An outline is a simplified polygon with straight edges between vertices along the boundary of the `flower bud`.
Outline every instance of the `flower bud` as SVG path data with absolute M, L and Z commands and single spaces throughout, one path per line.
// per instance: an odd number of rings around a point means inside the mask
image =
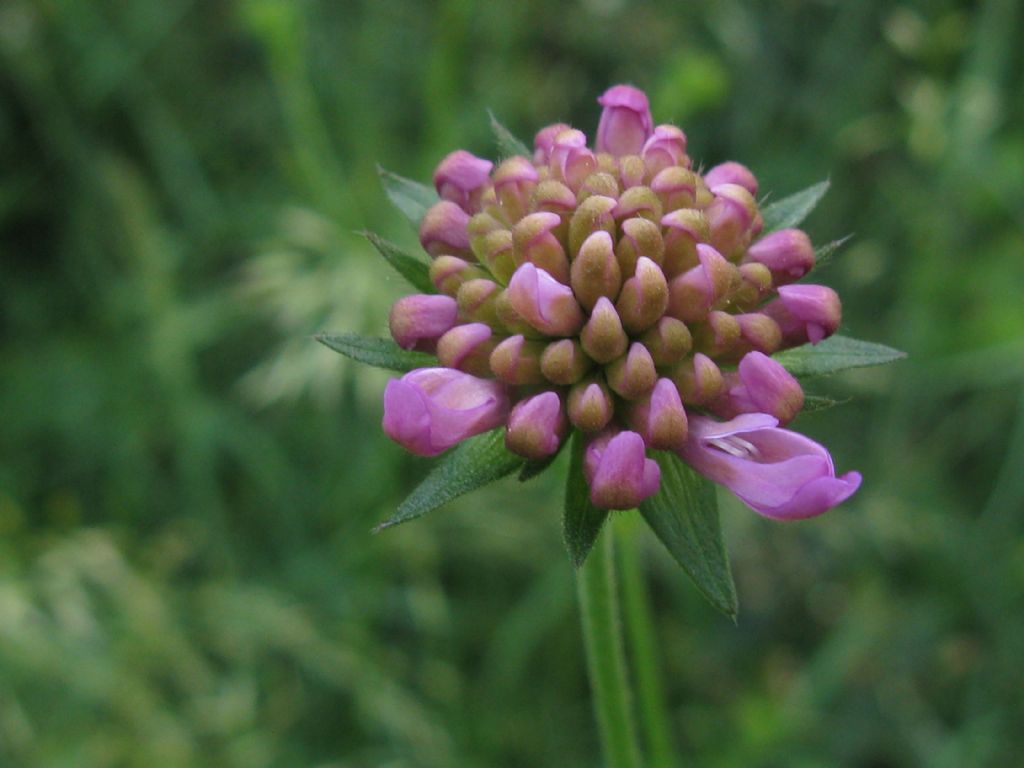
M 570 288 L 558 282 L 545 271 L 528 262 L 516 269 L 508 285 L 507 297 L 514 310 L 534 328 L 544 334 L 552 336 L 569 336 L 578 332 L 583 326 L 584 316 Z
M 660 266 L 664 255 L 664 243 L 660 228 L 656 223 L 644 218 L 629 218 L 619 224 L 621 235 L 615 250 L 616 256 L 620 266 L 622 277 L 627 278 L 632 277 L 635 272 L 637 259 L 641 256 L 646 256 Z
M 670 379 L 663 378 L 658 380 L 650 396 L 630 404 L 629 413 L 629 423 L 643 438 L 648 447 L 655 449 L 675 451 L 681 449 L 686 440 L 687 430 L 687 416 L 676 386 Z
M 753 350 L 769 355 L 778 350 L 782 343 L 782 333 L 777 323 L 771 317 L 759 312 L 734 315 L 740 329 L 741 347 L 743 351 Z
M 670 366 L 676 364 L 691 350 L 693 341 L 690 331 L 682 321 L 672 317 L 664 316 L 653 326 L 643 333 L 640 340 L 648 350 L 656 366 Z
M 411 452 L 425 456 L 435 456 L 464 439 L 497 427 L 503 423 L 509 411 L 509 401 L 503 385 L 496 381 L 481 379 L 450 368 L 425 368 L 415 370 L 389 382 L 385 390 L 383 428 L 387 435 Z
M 742 187 L 748 191 L 751 196 L 756 196 L 758 191 L 758 183 L 753 173 L 740 163 L 730 161 L 717 165 L 704 174 L 704 179 L 708 187 L 712 188 L 724 184 L 734 184 Z
M 514 253 L 517 266 L 527 261 L 544 270 L 561 283 L 569 284 L 569 263 L 562 244 L 552 232 L 558 228 L 562 220 L 557 214 L 550 212 L 538 212 L 525 216 L 512 229 Z
M 459 288 L 465 281 L 486 277 L 488 273 L 473 264 L 455 256 L 441 255 L 432 261 L 429 268 L 429 274 L 431 281 L 440 292 L 452 297 L 456 296 Z
M 768 234 L 751 245 L 747 251 L 744 261 L 763 264 L 770 269 L 775 285 L 784 285 L 800 279 L 814 266 L 815 260 L 814 249 L 808 236 L 799 229 L 783 229 Z
M 547 164 L 550 159 L 551 151 L 553 149 L 556 137 L 563 132 L 572 129 L 569 125 L 562 123 L 557 123 L 543 128 L 535 134 L 534 145 L 534 162 L 538 164 Z
M 714 358 L 725 356 L 737 350 L 740 340 L 740 326 L 735 316 L 719 310 L 713 310 L 708 315 L 705 322 L 694 328 L 694 348 Z
M 502 228 L 491 231 L 484 235 L 473 239 L 474 253 L 478 258 L 499 281 L 507 281 L 516 268 L 514 254 L 512 233 L 507 229 Z
M 586 178 L 581 186 L 577 195 L 577 201 L 580 202 L 591 196 L 596 195 L 614 198 L 618 198 L 619 194 L 619 187 L 615 176 L 607 172 L 595 172 Z
M 611 394 L 604 382 L 595 377 L 591 377 L 574 384 L 570 389 L 568 399 L 568 414 L 570 422 L 583 432 L 592 433 L 600 431 L 610 422 L 614 413 L 614 406 Z
M 841 322 L 841 302 L 835 291 L 825 286 L 800 284 L 783 286 L 778 289 L 779 298 L 763 307 L 763 312 L 776 321 L 781 329 L 785 345 L 794 346 L 809 342 L 815 344 L 836 332 Z
M 538 171 L 526 157 L 514 156 L 502 162 L 495 171 L 493 177 L 494 188 L 497 200 L 508 221 L 516 222 L 527 212 L 532 194 L 538 181 Z
M 647 186 L 633 186 L 621 194 L 617 205 L 612 212 L 615 219 L 619 221 L 625 219 L 637 217 L 647 219 L 655 223 L 660 221 L 662 214 L 662 207 L 659 197 Z
M 456 323 L 458 309 L 457 304 L 451 297 L 419 294 L 403 297 L 394 304 L 390 312 L 389 325 L 392 336 L 398 345 L 405 349 L 418 349 L 431 352 L 439 338 Z
M 627 332 L 631 334 L 637 334 L 654 324 L 664 313 L 668 305 L 669 295 L 668 284 L 659 266 L 646 256 L 641 256 L 637 261 L 635 274 L 624 283 L 616 304 L 616 309 Z
M 612 213 L 617 205 L 616 199 L 599 196 L 591 196 L 582 202 L 572 216 L 569 226 L 569 249 L 571 258 L 575 258 L 583 242 L 594 232 L 603 230 L 614 238 L 616 233 L 615 228 L 615 221 Z
M 619 85 L 609 88 L 597 101 L 603 108 L 598 127 L 596 141 L 597 152 L 606 152 L 618 156 L 639 153 L 653 130 L 653 122 L 647 97 L 643 91 L 627 85 Z
M 445 367 L 457 369 L 481 377 L 490 377 L 491 372 L 489 362 L 490 355 L 497 343 L 492 337 L 492 330 L 488 325 L 481 323 L 469 323 L 453 327 L 437 341 L 437 355 L 439 360 Z
M 653 133 L 644 144 L 641 154 L 650 175 L 654 176 L 666 168 L 689 164 L 686 155 L 687 140 L 684 132 L 676 126 L 670 125 L 660 125 L 655 127 Z
M 757 203 L 748 190 L 736 184 L 721 184 L 712 188 L 714 199 L 705 211 L 711 231 L 711 242 L 723 255 L 730 257 L 745 244 L 749 234 L 749 230 L 757 212 Z
M 592 361 L 584 352 L 581 343 L 574 339 L 562 339 L 551 343 L 544 349 L 540 361 L 541 371 L 545 378 L 553 383 L 566 386 L 576 383 L 581 379 L 591 367 Z
M 765 413 L 775 417 L 783 424 L 789 423 L 800 411 L 804 403 L 804 394 L 800 384 L 780 363 L 758 352 L 750 352 L 740 360 L 737 373 L 727 375 L 723 393 L 711 407 L 715 414 L 727 420 L 743 413 Z
M 469 213 L 479 210 L 481 189 L 489 182 L 489 175 L 493 165 L 490 161 L 475 156 L 463 150 L 456 150 L 445 157 L 435 171 L 433 179 L 436 190 L 442 199 L 452 201 Z
M 717 300 L 726 294 L 731 284 L 733 271 L 730 264 L 711 246 L 701 243 L 696 246 L 699 264 L 674 278 L 669 284 L 669 293 L 668 314 L 689 324 L 699 322 L 705 319 L 708 313 Z
M 622 190 L 645 184 L 647 177 L 647 168 L 642 158 L 637 154 L 624 156 L 620 158 L 618 163 L 619 171 L 619 178 Z
M 423 248 L 432 256 L 444 254 L 466 257 L 470 255 L 467 228 L 470 216 L 459 205 L 449 200 L 443 200 L 428 208 L 420 225 L 419 236 Z
M 597 507 L 603 509 L 632 509 L 657 492 L 660 484 L 660 468 L 656 462 L 646 457 L 643 438 L 635 432 L 627 431 L 618 432 L 608 431 L 591 441 L 584 454 L 584 472 L 590 488 L 590 500 Z
M 721 392 L 723 384 L 723 376 L 717 365 L 707 356 L 698 352 L 692 358 L 685 360 L 673 369 L 671 377 L 677 388 L 683 402 L 688 405 L 704 405 L 715 400 Z
M 601 296 L 613 297 L 618 295 L 622 282 L 620 268 L 613 249 L 612 239 L 606 231 L 600 230 L 590 235 L 583 243 L 571 267 L 571 286 L 576 297 L 581 306 L 588 311 L 592 309 Z
M 671 212 L 662 217 L 661 224 L 665 231 L 664 241 L 665 251 L 663 262 L 663 270 L 669 280 L 697 265 L 700 261 L 697 249 L 698 244 L 710 239 L 710 231 L 707 220 L 702 211 L 692 208 L 683 208 Z
M 600 297 L 595 304 L 590 317 L 584 326 L 580 335 L 583 349 L 589 357 L 601 364 L 608 363 L 624 354 L 628 346 L 628 338 L 623 328 L 621 320 L 610 300 L 606 297 Z
M 496 377 L 507 384 L 516 386 L 542 383 L 544 379 L 540 369 L 540 356 L 545 346 L 543 342 L 526 340 L 522 335 L 514 335 L 505 339 L 496 346 L 490 356 L 490 367 Z
M 677 165 L 673 165 L 663 169 L 653 177 L 650 187 L 659 198 L 666 213 L 685 208 L 694 208 L 698 176 L 692 171 Z
M 635 342 L 630 345 L 627 353 L 607 366 L 606 375 L 609 387 L 626 400 L 633 400 L 641 397 L 650 392 L 657 380 L 657 375 L 653 360 L 648 350 L 641 343 Z
M 734 289 L 729 298 L 732 305 L 740 309 L 750 310 L 758 306 L 763 298 L 771 291 L 773 282 L 770 270 L 762 264 L 752 262 L 743 264 L 738 267 L 740 282 Z
M 531 397 L 525 398 L 514 406 L 509 416 L 505 442 L 507 448 L 512 452 L 531 460 L 541 460 L 556 453 L 567 431 L 568 424 L 564 408 L 558 394 L 552 391 L 547 391 Z
M 459 309 L 460 317 L 468 321 L 479 322 L 492 326 L 498 325 L 498 320 L 494 306 L 495 299 L 501 290 L 500 286 L 492 280 L 481 278 L 464 282 L 460 287 L 456 297 Z
M 589 175 L 597 170 L 597 162 L 593 153 L 586 145 L 586 136 L 580 131 L 573 129 L 568 129 L 558 134 L 555 138 L 551 152 L 550 167 L 555 177 L 561 180 L 572 190 L 578 190 L 583 182 Z

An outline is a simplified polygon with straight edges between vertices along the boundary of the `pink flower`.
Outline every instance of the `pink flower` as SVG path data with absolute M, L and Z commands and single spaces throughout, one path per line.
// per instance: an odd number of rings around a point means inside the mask
M 596 148 L 598 152 L 607 152 L 617 156 L 639 154 L 653 130 L 653 122 L 647 97 L 643 91 L 628 85 L 619 85 L 609 88 L 597 101 L 604 107 L 599 122 L 596 140 Z
M 717 415 L 730 418 L 742 413 L 752 413 L 769 414 L 785 424 L 792 420 L 802 409 L 804 402 L 804 394 L 800 383 L 778 362 L 760 352 L 754 351 L 746 354 L 740 362 L 737 373 L 727 374 L 726 390 L 712 408 Z
M 438 339 L 455 325 L 458 313 L 458 306 L 455 300 L 449 296 L 417 294 L 401 298 L 393 305 L 390 315 L 389 324 L 391 333 L 396 342 L 404 349 L 432 350 Z
M 750 246 L 743 261 L 761 263 L 770 269 L 775 285 L 790 283 L 801 278 L 814 267 L 815 259 L 814 249 L 808 236 L 803 231 L 796 229 L 782 229 L 766 235 Z
M 433 456 L 441 453 L 464 439 L 504 424 L 509 411 L 509 401 L 504 386 L 496 381 L 481 379 L 451 368 L 424 368 L 415 370 L 387 383 L 384 399 L 383 430 L 394 440 L 413 453 L 425 456 Z
M 727 422 L 717 422 L 707 417 L 690 416 L 688 438 L 679 455 L 697 471 L 715 482 L 726 486 L 754 511 L 766 517 L 784 520 L 800 519 L 819 515 L 850 497 L 860 487 L 861 475 L 854 470 L 836 478 L 833 462 L 826 449 L 803 435 L 777 427 L 777 419 L 766 414 L 745 414 Z
M 571 288 L 557 281 L 543 269 L 539 269 L 528 262 L 521 265 L 514 273 L 508 285 L 507 294 L 509 302 L 518 314 L 537 331 L 553 336 L 569 336 L 579 331 L 584 323 L 583 313 L 572 292 Z
M 762 311 L 777 322 L 782 332 L 784 340 L 791 346 L 809 342 L 815 344 L 835 333 L 841 322 L 841 304 L 838 294 L 832 289 L 826 286 L 806 284 L 782 286 L 778 288 L 779 299 L 767 304 Z
M 757 179 L 749 169 L 740 163 L 731 161 L 716 165 L 703 175 L 708 188 L 723 184 L 735 184 L 745 188 L 752 195 L 756 196 L 758 189 Z
M 478 211 L 480 192 L 488 182 L 493 163 L 487 160 L 479 158 L 464 150 L 456 150 L 445 157 L 434 172 L 433 180 L 440 198 L 454 202 L 467 212 Z
M 655 461 L 646 458 L 644 440 L 638 433 L 629 431 L 615 432 L 608 431 L 595 438 L 587 447 L 584 459 L 584 469 L 590 488 L 590 497 L 593 504 L 601 509 L 632 509 L 657 492 L 660 484 L 660 469 Z

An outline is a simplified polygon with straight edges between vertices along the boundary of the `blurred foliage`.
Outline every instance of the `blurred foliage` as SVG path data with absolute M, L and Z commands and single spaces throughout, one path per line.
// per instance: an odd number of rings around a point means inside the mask
M 656 118 L 680 122 L 704 165 L 735 157 L 752 166 L 775 199 L 830 175 L 833 189 L 807 225 L 816 242 L 856 235 L 821 273 L 845 297 L 845 333 L 909 350 L 908 362 L 816 382 L 810 391 L 850 402 L 803 418 L 796 426 L 833 447 L 838 466 L 863 470 L 865 487 L 844 509 L 802 525 L 769 524 L 729 501 L 723 511 L 742 604 L 738 628 L 716 615 L 647 535 L 639 540 L 653 586 L 674 735 L 687 764 L 706 766 L 1011 766 L 1024 748 L 1024 302 L 1024 8 L 1009 0 L 759 4 L 594 0 L 477 4 L 462 0 L 210 0 L 3 0 L 0 20 L 0 764 L 23 766 L 593 766 L 597 761 L 569 565 L 560 545 L 558 472 L 517 488 L 511 479 L 406 528 L 370 535 L 428 468 L 378 434 L 382 373 L 356 369 L 309 338 L 320 330 L 384 333 L 387 306 L 404 288 L 355 230 L 368 228 L 410 245 L 415 236 L 383 200 L 375 164 L 422 179 L 451 148 L 490 153 L 488 107 L 520 136 L 561 118 L 592 129 L 606 85 L 629 80 L 651 92 Z

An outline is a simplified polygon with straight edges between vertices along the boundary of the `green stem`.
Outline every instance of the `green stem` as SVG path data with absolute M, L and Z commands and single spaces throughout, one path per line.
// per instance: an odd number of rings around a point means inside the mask
M 601 537 L 578 572 L 578 587 L 590 682 L 604 754 L 609 768 L 640 768 L 640 755 L 633 719 L 621 631 L 615 570 L 613 526 L 606 526 Z
M 631 652 L 630 656 L 634 666 L 640 726 L 648 748 L 650 768 L 673 768 L 675 764 L 670 728 L 658 659 L 657 645 L 651 607 L 638 554 L 638 543 L 636 533 L 640 526 L 638 514 L 616 516 L 614 526 L 620 534 L 621 547 L 617 551 L 622 584 L 623 612 L 626 636 Z

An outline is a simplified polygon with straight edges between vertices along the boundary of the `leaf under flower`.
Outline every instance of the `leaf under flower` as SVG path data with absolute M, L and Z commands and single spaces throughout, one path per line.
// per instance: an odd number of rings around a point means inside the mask
M 532 154 L 526 144 L 519 139 L 507 128 L 499 121 L 492 111 L 488 110 L 491 128 L 497 142 L 498 152 L 500 157 L 523 156 L 529 158 Z
M 414 228 L 418 229 L 427 210 L 440 200 L 435 190 L 431 187 L 416 181 L 412 180 L 378 167 L 378 171 L 385 193 L 394 206 L 407 218 Z
M 334 350 L 352 359 L 375 367 L 402 372 L 406 372 L 419 368 L 435 366 L 437 362 L 434 356 L 421 352 L 405 350 L 389 339 L 368 337 L 352 333 L 335 334 L 321 333 L 314 336 L 317 341 Z
M 432 294 L 438 292 L 429 277 L 429 268 L 425 262 L 409 254 L 395 244 L 370 231 L 362 231 L 360 234 L 367 238 L 385 260 L 403 277 L 415 288 L 424 293 Z
M 798 226 L 815 208 L 830 187 L 830 182 L 825 180 L 794 194 L 770 204 L 761 209 L 764 225 L 763 232 L 767 233 L 777 230 Z
M 906 357 L 906 353 L 881 344 L 835 335 L 815 345 L 808 344 L 776 354 L 773 358 L 781 363 L 794 376 L 820 376 L 855 368 L 883 365 Z
M 582 566 L 594 544 L 609 514 L 608 510 L 596 508 L 590 499 L 590 489 L 583 471 L 583 462 L 586 442 L 578 431 L 573 433 L 570 464 L 567 476 L 563 522 L 563 536 L 573 566 L 577 568 Z

